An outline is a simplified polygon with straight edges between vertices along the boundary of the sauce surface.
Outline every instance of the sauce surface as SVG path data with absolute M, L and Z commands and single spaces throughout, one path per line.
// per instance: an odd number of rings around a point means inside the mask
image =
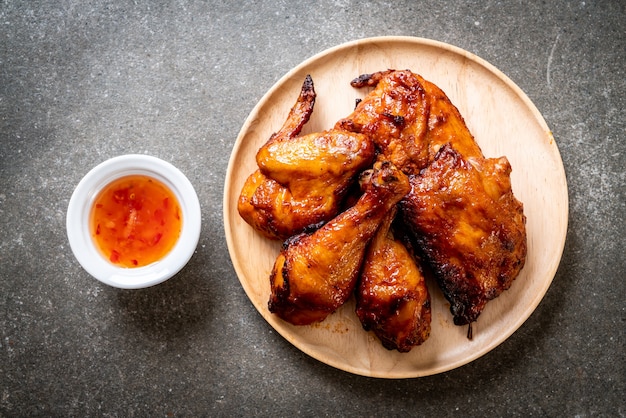
M 130 175 L 113 181 L 103 188 L 97 196 L 91 210 L 90 220 L 92 238 L 100 251 L 111 263 L 125 267 L 139 267 L 148 265 L 161 259 L 173 248 L 180 235 L 182 223 L 180 204 L 172 191 L 157 179 L 144 175 Z

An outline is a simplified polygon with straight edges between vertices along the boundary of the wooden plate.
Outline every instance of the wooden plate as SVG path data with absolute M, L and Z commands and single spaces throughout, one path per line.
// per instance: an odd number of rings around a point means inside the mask
M 227 244 L 235 270 L 244 289 L 254 306 L 276 331 L 302 351 L 331 366 L 360 375 L 388 378 L 405 378 L 432 375 L 461 366 L 485 354 L 508 338 L 530 315 L 544 296 L 557 270 L 564 246 L 568 220 L 568 200 L 566 179 L 558 148 L 544 119 L 530 100 L 511 80 L 487 62 L 459 48 L 427 39 L 404 37 L 384 37 L 359 40 L 329 49 L 303 62 L 278 81 L 251 112 L 237 139 L 230 159 L 225 182 L 224 215 Z M 489 304 L 474 325 L 474 340 L 466 339 L 467 328 L 453 325 L 448 304 L 437 287 L 429 283 L 433 308 L 431 337 L 423 344 L 404 354 L 386 350 L 372 333 L 365 332 L 354 312 L 355 305 L 353 299 L 319 325 L 295 327 L 268 312 L 267 303 L 270 294 L 269 274 L 281 244 L 265 239 L 241 219 L 237 211 L 237 200 L 244 181 L 256 168 L 255 155 L 260 146 L 280 127 L 297 97 L 306 74 L 312 76 L 318 94 L 313 115 L 303 132 L 316 132 L 332 127 L 337 120 L 349 114 L 355 106 L 355 99 L 363 97 L 367 92 L 352 88 L 348 83 L 358 75 L 390 68 L 411 70 L 441 87 L 460 110 L 486 157 L 507 156 L 513 168 L 512 176 L 513 192 L 523 203 L 527 218 L 528 254 L 525 266 L 510 289 Z

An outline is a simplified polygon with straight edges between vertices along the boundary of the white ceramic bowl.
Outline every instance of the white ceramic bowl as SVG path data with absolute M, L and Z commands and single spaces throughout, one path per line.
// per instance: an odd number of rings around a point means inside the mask
M 74 255 L 85 270 L 101 282 L 118 288 L 133 289 L 143 288 L 158 284 L 170 278 L 182 269 L 192 256 L 197 246 L 201 227 L 201 212 L 197 195 L 192 185 L 182 172 L 171 164 L 157 158 L 145 155 L 134 155 L 130 154 L 113 158 L 102 163 L 95 167 L 81 180 L 73 193 L 68 206 L 66 224 L 69 242 Z M 102 188 L 115 179 L 134 174 L 146 175 L 157 179 L 170 188 L 178 199 L 182 212 L 182 228 L 180 236 L 173 249 L 161 260 L 143 267 L 127 268 L 114 265 L 102 256 L 92 239 L 89 225 L 90 213 L 94 200 Z

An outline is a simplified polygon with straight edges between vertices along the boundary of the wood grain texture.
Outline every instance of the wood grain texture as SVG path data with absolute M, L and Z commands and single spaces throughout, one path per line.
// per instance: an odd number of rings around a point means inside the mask
M 431 40 L 406 37 L 384 37 L 359 40 L 327 50 L 303 62 L 278 81 L 253 110 L 243 126 L 234 146 L 225 180 L 224 219 L 228 249 L 237 275 L 246 293 L 256 308 L 277 332 L 305 353 L 331 366 L 360 375 L 387 378 L 408 378 L 436 374 L 461 366 L 485 354 L 501 343 L 523 324 L 543 298 L 557 270 L 564 246 L 568 219 L 568 199 L 566 179 L 558 148 L 544 119 L 530 100 L 511 80 L 487 62 L 461 49 Z M 237 200 L 244 181 L 256 168 L 254 157 L 258 149 L 281 125 L 294 102 L 306 73 L 312 76 L 318 94 L 313 116 L 303 132 L 323 131 L 353 110 L 356 98 L 362 98 L 368 91 L 353 89 L 348 83 L 359 74 L 388 69 L 409 69 L 438 85 L 458 108 L 486 157 L 506 156 L 511 162 L 513 191 L 523 204 L 527 220 L 528 254 L 525 266 L 509 290 L 489 303 L 474 326 L 474 340 L 466 339 L 467 328 L 453 325 L 448 303 L 434 283 L 428 283 L 432 299 L 432 330 L 430 338 L 422 345 L 405 354 L 386 350 L 371 332 L 365 332 L 354 312 L 355 303 L 351 300 L 323 322 L 316 325 L 296 327 L 281 320 L 268 311 L 267 304 L 270 292 L 269 275 L 281 244 L 264 239 L 240 218 L 237 211 Z

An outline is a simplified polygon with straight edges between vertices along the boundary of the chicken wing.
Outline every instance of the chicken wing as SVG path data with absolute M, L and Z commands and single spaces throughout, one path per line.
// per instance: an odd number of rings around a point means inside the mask
M 430 305 L 430 296 L 421 269 L 403 243 L 398 239 L 394 238 L 391 226 L 397 212 L 395 206 L 388 214 L 369 245 L 356 292 L 356 312 L 365 330 L 372 330 L 388 350 L 396 349 L 400 352 L 407 352 L 427 339 L 430 333 L 431 312 Z
M 450 145 L 444 145 L 438 152 L 433 162 L 418 175 L 410 176 L 411 191 L 401 202 L 404 221 L 412 231 L 417 243 L 429 261 L 439 285 L 451 305 L 450 309 L 456 325 L 470 324 L 467 336 L 471 338 L 471 322 L 476 321 L 486 303 L 508 289 L 524 264 L 527 250 L 523 206 L 513 195 L 510 179 L 511 166 L 505 157 L 495 159 L 475 158 L 465 158 Z
M 301 234 L 287 240 L 276 260 L 270 276 L 271 294 L 268 306 L 270 311 L 294 325 L 305 325 L 324 320 L 330 314 L 346 302 L 353 293 L 368 243 L 375 233 L 386 214 L 409 191 L 408 177 L 388 162 L 377 162 L 372 170 L 368 170 L 362 175 L 363 193 L 355 205 L 346 210 L 314 232 Z
M 375 149 L 371 140 L 362 134 L 337 130 L 298 136 L 313 111 L 315 96 L 312 79 L 307 75 L 299 96 L 281 129 L 270 137 L 266 144 L 258 150 L 256 158 L 259 169 L 247 179 L 242 189 L 238 203 L 238 210 L 243 219 L 268 238 L 283 240 L 310 227 L 327 221 L 337 215 L 349 186 L 361 171 L 369 167 L 374 159 Z

